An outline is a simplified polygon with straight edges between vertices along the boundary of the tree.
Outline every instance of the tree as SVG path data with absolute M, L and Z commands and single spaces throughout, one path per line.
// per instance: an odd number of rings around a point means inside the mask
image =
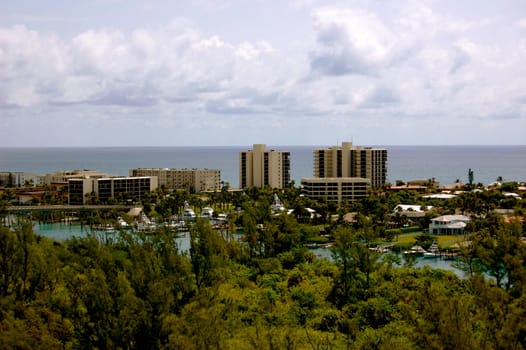
M 362 238 L 353 229 L 344 227 L 338 227 L 335 233 L 335 245 L 332 251 L 332 256 L 340 271 L 339 277 L 332 294 L 335 302 L 340 305 L 352 302 L 353 297 L 360 299 L 367 294 L 370 287 L 370 277 L 372 273 L 378 266 L 378 253 L 368 248 L 367 243 L 363 236 L 367 236 L 367 232 L 362 233 Z
M 0 275 L 1 279 L 0 284 L 0 296 L 5 297 L 13 293 L 16 286 L 14 286 L 20 275 L 19 267 L 17 260 L 18 258 L 17 249 L 18 251 L 16 234 L 7 227 L 0 226 Z
M 468 174 L 468 182 L 469 188 L 472 188 L 474 180 L 474 173 L 472 169 L 470 168 L 469 167 Z
M 521 294 L 526 284 L 526 270 L 523 263 L 526 258 L 526 246 L 521 242 L 522 232 L 522 226 L 518 223 L 504 223 L 500 221 L 496 223 L 487 225 L 483 228 L 471 234 L 471 246 L 464 253 L 464 259 L 471 262 L 467 267 L 474 270 L 475 273 L 486 273 L 494 279 L 496 285 L 514 294 Z
M 191 243 L 190 252 L 191 262 L 195 278 L 195 282 L 198 290 L 201 290 L 203 287 L 210 286 L 221 279 L 221 273 L 227 257 L 226 250 L 226 242 L 217 232 L 213 230 L 208 220 L 200 220 L 198 219 L 195 226 L 191 230 Z
M 13 174 L 10 172 L 8 175 L 6 186 L 6 188 L 10 188 L 15 187 L 14 178 Z

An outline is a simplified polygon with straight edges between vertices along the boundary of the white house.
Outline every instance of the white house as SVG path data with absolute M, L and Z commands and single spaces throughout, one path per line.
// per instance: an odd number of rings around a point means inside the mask
M 433 206 L 410 205 L 403 204 L 399 204 L 394 208 L 394 212 L 423 212 L 434 209 L 433 208 Z
M 463 234 L 466 226 L 470 219 L 469 217 L 462 215 L 445 215 L 435 218 L 433 218 L 429 226 L 429 233 L 436 235 L 456 235 Z

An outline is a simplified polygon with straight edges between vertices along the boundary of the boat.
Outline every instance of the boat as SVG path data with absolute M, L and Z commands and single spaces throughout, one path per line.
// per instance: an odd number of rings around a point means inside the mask
M 129 226 L 127 222 L 121 217 L 120 216 L 117 218 L 118 226 L 121 228 L 128 228 Z
M 211 219 L 213 216 L 214 211 L 213 209 L 209 207 L 206 207 L 202 209 L 201 213 L 200 218 Z
M 424 258 L 435 258 L 440 257 L 440 251 L 437 243 L 435 242 L 433 242 L 433 243 L 426 252 L 423 253 Z
M 280 213 L 286 211 L 286 209 L 285 207 L 279 198 L 277 194 L 274 194 L 274 198 L 273 203 L 271 206 L 271 210 L 273 214 Z
M 227 214 L 223 213 L 218 213 L 220 214 L 217 214 L 216 222 L 217 220 L 217 222 L 226 223 L 228 220 Z
M 96 227 L 97 230 L 107 232 L 115 232 L 116 230 L 114 226 L 110 224 L 101 225 L 103 224 L 101 224 Z
M 173 227 L 179 232 L 186 232 L 188 231 L 188 227 L 185 221 L 182 220 L 178 222 L 173 224 Z
M 155 230 L 156 229 L 156 225 L 145 213 L 141 211 L 136 220 L 136 227 L 137 231 L 144 232 L 151 232 Z
M 195 213 L 192 209 L 189 208 L 184 210 L 182 216 L 183 220 L 194 220 L 196 218 L 196 214 Z
M 416 246 L 411 247 L 411 249 L 403 252 L 404 255 L 415 255 L 419 256 L 424 254 L 426 251 L 424 248 L 418 245 L 414 245 Z
M 195 212 L 194 211 L 189 205 L 187 201 L 185 201 L 184 208 L 182 216 L 182 219 L 185 221 L 191 221 L 195 220 L 196 216 Z
M 387 253 L 391 252 L 392 248 L 395 245 L 393 244 L 386 244 L 384 245 L 379 245 L 375 247 L 371 247 L 368 249 L 379 253 Z

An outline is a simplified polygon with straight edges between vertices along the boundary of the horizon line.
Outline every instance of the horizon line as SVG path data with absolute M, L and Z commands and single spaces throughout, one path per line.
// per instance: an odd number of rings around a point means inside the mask
M 65 145 L 27 146 L 0 146 L 0 149 L 16 149 L 45 148 L 179 148 L 186 148 L 197 147 L 202 148 L 225 147 L 252 147 L 254 144 L 245 145 L 237 144 L 235 145 L 96 145 L 92 146 L 82 145 L 69 146 Z M 388 145 L 374 144 L 357 144 L 357 146 L 367 146 L 390 147 L 524 147 L 526 144 L 392 144 Z M 329 147 L 342 145 L 341 143 L 336 145 L 330 144 L 265 144 L 266 146 L 275 147 Z

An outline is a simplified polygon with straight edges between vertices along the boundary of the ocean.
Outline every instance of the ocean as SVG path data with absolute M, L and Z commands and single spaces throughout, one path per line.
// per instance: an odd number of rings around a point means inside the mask
M 59 170 L 90 169 L 116 175 L 126 176 L 130 168 L 204 168 L 221 170 L 221 179 L 234 188 L 239 187 L 239 151 L 250 150 L 253 146 L 230 146 L 206 147 L 110 147 L 76 148 L 0 148 L 0 172 L 27 172 L 41 174 L 52 173 Z M 442 184 L 450 184 L 456 181 L 468 182 L 468 169 L 473 169 L 475 183 L 489 184 L 501 176 L 504 181 L 526 181 L 526 145 L 519 146 L 372 146 L 388 149 L 388 182 L 430 179 L 434 178 Z M 270 146 L 266 148 L 291 152 L 291 177 L 298 186 L 302 177 L 311 177 L 313 173 L 313 149 L 327 146 Z

